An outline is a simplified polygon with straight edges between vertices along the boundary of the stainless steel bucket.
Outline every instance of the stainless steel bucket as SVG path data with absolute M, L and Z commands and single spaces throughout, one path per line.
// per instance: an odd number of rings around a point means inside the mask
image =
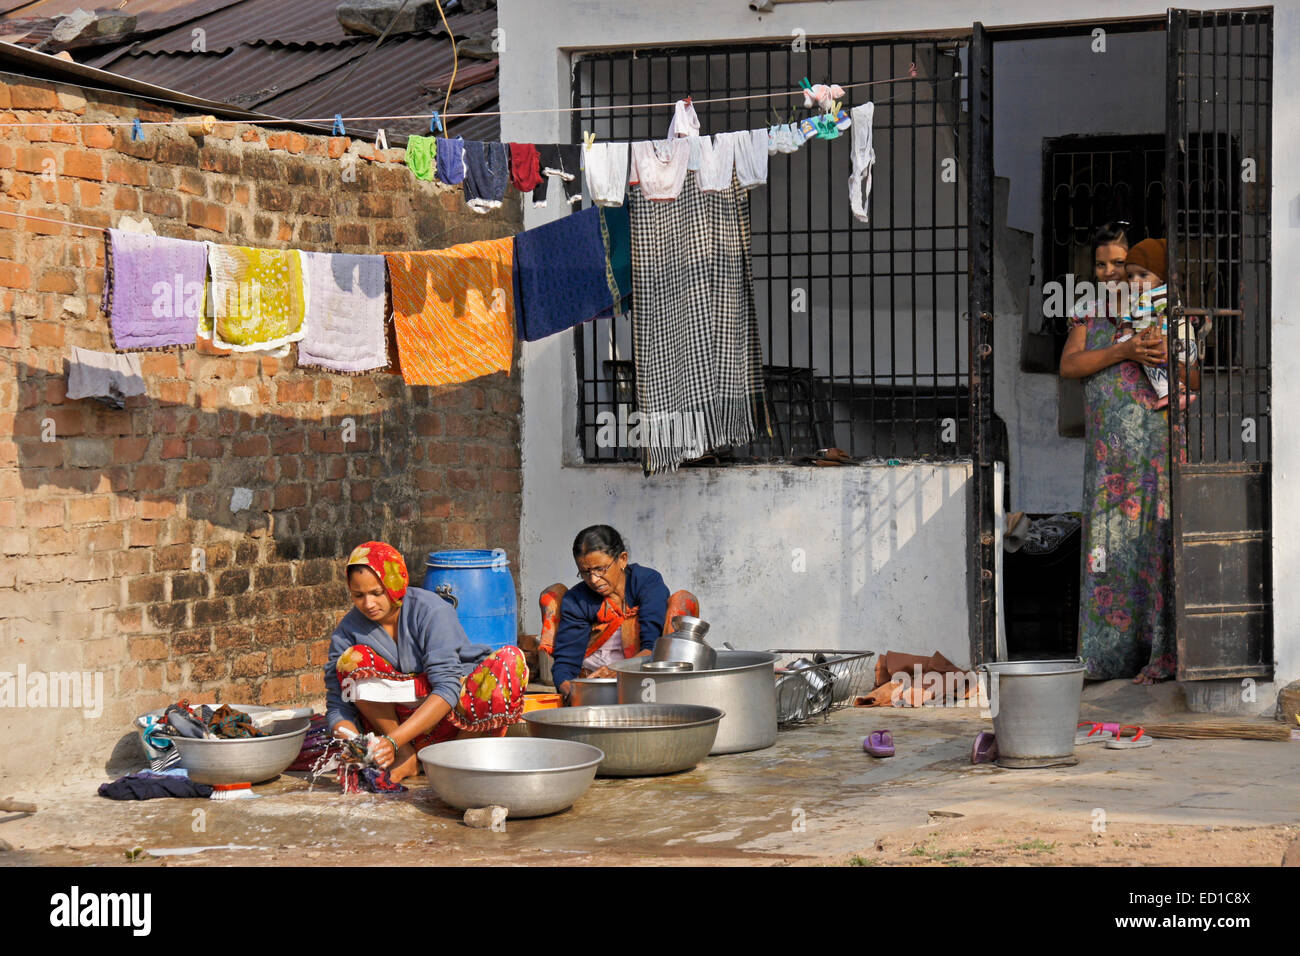
M 644 657 L 617 662 L 611 666 L 617 674 L 620 704 L 656 703 L 693 704 L 717 708 L 724 711 L 710 754 L 734 753 L 762 749 L 773 745 L 777 738 L 777 697 L 774 673 L 776 656 L 768 653 L 737 651 L 718 651 L 716 667 L 709 670 L 695 670 L 678 673 L 643 672 Z
M 1085 670 L 1081 659 L 1068 660 L 991 662 L 979 666 L 987 677 L 989 699 L 998 751 L 997 765 L 1010 768 L 1030 768 L 1072 764 L 1076 762 L 1073 751 Z

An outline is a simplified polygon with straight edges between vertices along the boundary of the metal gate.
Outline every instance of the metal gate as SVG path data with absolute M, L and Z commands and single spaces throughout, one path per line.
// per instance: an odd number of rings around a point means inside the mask
M 1271 433 L 1269 352 L 1272 12 L 1170 10 L 1168 18 L 1166 161 L 1169 200 L 1166 205 L 1169 263 L 1171 380 L 1187 373 L 1176 346 L 1180 318 L 1199 331 L 1202 355 L 1199 400 L 1181 409 L 1171 386 L 1171 472 L 1175 633 L 1179 680 L 1273 676 L 1270 486 Z

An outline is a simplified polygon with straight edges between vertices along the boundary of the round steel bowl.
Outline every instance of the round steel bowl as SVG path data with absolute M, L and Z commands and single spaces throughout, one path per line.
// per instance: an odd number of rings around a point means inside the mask
M 665 660 L 661 661 L 649 661 L 644 663 L 641 669 L 645 671 L 665 673 L 683 673 L 691 671 L 695 668 L 691 662 L 681 661 L 672 661 Z
M 507 807 L 511 818 L 537 817 L 559 812 L 573 805 L 591 785 L 604 754 L 600 749 L 576 741 L 504 737 L 455 740 L 431 745 L 421 749 L 418 756 L 431 786 L 444 802 L 459 810 L 498 805 Z M 537 711 L 536 714 L 560 711 Z
M 809 717 L 809 708 L 811 688 L 804 676 L 798 673 L 789 672 L 778 675 L 776 680 L 778 723 L 786 723 L 798 721 Z
M 719 650 L 717 666 L 709 670 L 697 670 L 678 673 L 652 671 L 644 657 L 616 662 L 611 667 L 618 675 L 620 701 L 624 703 L 659 703 L 692 704 L 715 707 L 725 711 L 710 754 L 736 753 L 771 747 L 777 740 L 777 705 L 774 675 L 776 656 L 769 653 Z
M 570 707 L 610 705 L 618 703 L 617 678 L 580 678 L 571 681 Z
M 606 756 L 597 769 L 597 776 L 616 777 L 662 775 L 689 770 L 703 760 L 713 746 L 724 712 L 715 707 L 681 704 L 626 704 L 610 706 L 585 706 L 532 714 L 526 717 L 533 737 L 578 741 L 599 748 Z
M 177 767 L 186 769 L 191 780 L 210 785 L 240 783 L 258 783 L 274 779 L 297 758 L 310 725 L 308 717 L 278 721 L 270 726 L 272 735 L 263 737 L 239 739 L 199 739 L 179 737 L 171 738 L 181 755 Z M 280 709 L 266 706 L 231 704 L 232 708 L 250 715 Z M 161 717 L 165 708 L 149 712 L 151 716 Z

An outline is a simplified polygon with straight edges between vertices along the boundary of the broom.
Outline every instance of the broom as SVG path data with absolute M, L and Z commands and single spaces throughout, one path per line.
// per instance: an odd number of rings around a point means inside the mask
M 1196 721 L 1156 724 L 1143 724 L 1147 735 L 1158 738 L 1207 739 L 1233 738 L 1238 739 L 1290 741 L 1291 729 L 1285 724 L 1274 721 L 1236 721 L 1220 719 L 1208 719 Z

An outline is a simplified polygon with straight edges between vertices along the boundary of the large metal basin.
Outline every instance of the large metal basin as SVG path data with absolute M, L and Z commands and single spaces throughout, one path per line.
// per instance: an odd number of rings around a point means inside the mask
M 979 667 L 988 677 L 988 692 L 999 756 L 996 761 L 1001 767 L 1028 768 L 1051 766 L 1072 760 L 1085 669 L 1081 660 L 990 662 Z
M 309 717 L 274 722 L 269 728 L 271 736 L 242 739 L 200 739 L 177 737 L 171 738 L 181 754 L 177 766 L 186 770 L 191 780 L 205 784 L 258 783 L 273 779 L 286 769 L 297 758 L 310 725 Z M 253 705 L 230 704 L 233 709 L 252 715 L 282 708 Z M 161 717 L 165 708 L 149 712 L 150 716 Z
M 712 669 L 673 673 L 643 673 L 644 657 L 617 662 L 611 666 L 618 676 L 620 704 L 645 703 L 690 704 L 717 708 L 724 711 L 710 754 L 736 753 L 772 747 L 777 738 L 777 702 L 774 671 L 776 656 L 771 653 L 743 651 L 717 651 L 717 665 Z
M 504 737 L 455 740 L 431 745 L 421 749 L 418 756 L 428 780 L 440 798 L 449 805 L 460 810 L 496 805 L 505 806 L 511 818 L 544 816 L 566 810 L 590 787 L 604 754 L 600 749 L 576 741 Z
M 714 743 L 723 712 L 716 707 L 657 703 L 574 707 L 534 713 L 526 716 L 532 737 L 573 740 L 595 746 L 604 752 L 605 757 L 597 769 L 597 776 L 617 777 L 662 775 L 689 770 L 703 760 Z

